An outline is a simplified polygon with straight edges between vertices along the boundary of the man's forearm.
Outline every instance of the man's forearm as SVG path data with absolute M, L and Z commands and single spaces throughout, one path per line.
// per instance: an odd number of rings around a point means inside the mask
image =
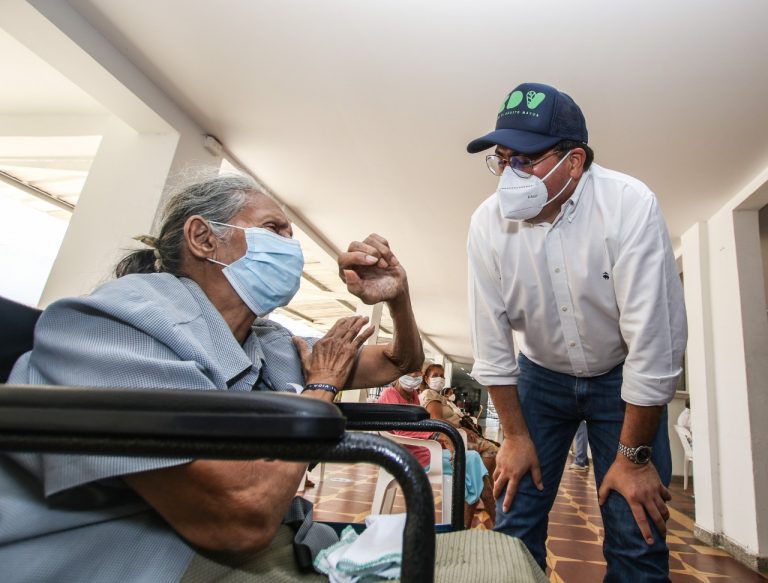
M 521 408 L 516 385 L 500 385 L 498 386 L 489 386 L 488 390 L 499 417 L 500 423 L 505 436 L 520 435 L 528 435 L 528 429 Z
M 627 447 L 636 447 L 640 445 L 651 445 L 655 438 L 664 406 L 652 406 L 646 407 L 626 404 L 625 415 L 621 433 L 620 442 Z

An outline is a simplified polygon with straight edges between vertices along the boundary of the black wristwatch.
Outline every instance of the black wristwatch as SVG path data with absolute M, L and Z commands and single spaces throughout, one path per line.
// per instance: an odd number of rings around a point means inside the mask
M 629 447 L 619 443 L 617 450 L 635 464 L 642 465 L 649 463 L 652 454 L 653 448 L 646 445 L 642 445 L 635 447 Z

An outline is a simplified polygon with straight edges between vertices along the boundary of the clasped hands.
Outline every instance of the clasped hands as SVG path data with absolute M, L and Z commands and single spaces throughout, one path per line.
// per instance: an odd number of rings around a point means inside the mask
M 405 271 L 390 249 L 388 241 L 379 235 L 371 234 L 363 242 L 355 241 L 349 245 L 347 252 L 341 253 L 338 260 L 340 278 L 346 283 L 348 291 L 358 297 L 366 304 L 374 304 L 383 301 L 395 301 L 407 295 L 407 281 Z M 303 338 L 294 336 L 293 341 L 299 353 L 306 384 L 319 383 L 332 385 L 339 389 L 344 387 L 355 365 L 358 351 L 374 332 L 373 326 L 363 329 L 369 318 L 361 316 L 350 316 L 338 320 L 325 336 L 318 340 L 311 351 Z

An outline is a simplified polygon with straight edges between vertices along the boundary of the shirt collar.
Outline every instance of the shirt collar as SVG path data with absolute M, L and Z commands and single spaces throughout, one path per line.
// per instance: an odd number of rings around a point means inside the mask
M 223 377 L 227 379 L 228 387 L 241 380 L 252 367 L 257 377 L 263 361 L 257 356 L 253 362 L 249 356 L 254 350 L 249 350 L 253 345 L 250 341 L 251 333 L 244 346 L 240 346 L 223 317 L 197 283 L 190 279 L 181 276 L 180 280 L 197 302 L 200 308 L 201 314 L 207 325 L 211 341 L 212 357 L 219 363 Z
M 562 220 L 567 220 L 569 223 L 573 221 L 575 215 L 579 207 L 579 203 L 582 197 L 587 182 L 591 181 L 591 169 L 585 172 L 577 185 L 576 189 L 566 202 L 562 206 L 560 212 L 555 220 L 552 224 L 552 228 Z

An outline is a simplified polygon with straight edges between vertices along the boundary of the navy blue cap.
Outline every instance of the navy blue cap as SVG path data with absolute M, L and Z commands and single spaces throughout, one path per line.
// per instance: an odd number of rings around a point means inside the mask
M 584 117 L 578 105 L 567 95 L 548 85 L 536 83 L 523 83 L 507 95 L 498 114 L 495 130 L 469 143 L 466 150 L 470 153 L 476 153 L 497 145 L 509 148 L 519 153 L 530 154 L 544 151 L 563 140 L 571 140 L 588 144 L 588 134 Z

